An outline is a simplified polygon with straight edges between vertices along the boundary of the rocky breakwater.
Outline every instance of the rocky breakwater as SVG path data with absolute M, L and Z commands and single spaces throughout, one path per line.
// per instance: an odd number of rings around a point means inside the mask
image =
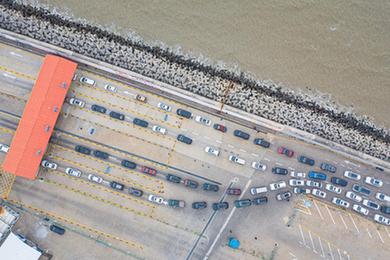
M 0 0 L 0 27 L 51 44 L 121 67 L 217 101 L 221 100 L 226 87 L 232 82 L 234 86 L 229 93 L 226 104 L 277 122 L 297 128 L 368 154 L 386 161 L 390 161 L 390 130 L 378 127 L 366 117 L 357 116 L 347 109 L 332 102 L 328 97 L 319 94 L 299 91 L 295 92 L 285 87 L 279 86 L 272 82 L 259 80 L 247 73 L 240 71 L 237 67 L 233 68 L 228 67 L 221 63 L 215 64 L 203 58 L 195 57 L 167 47 L 148 44 L 138 37 L 132 34 L 125 37 L 108 29 L 79 20 L 74 19 L 62 13 L 54 12 L 42 6 L 32 6 L 19 1 Z

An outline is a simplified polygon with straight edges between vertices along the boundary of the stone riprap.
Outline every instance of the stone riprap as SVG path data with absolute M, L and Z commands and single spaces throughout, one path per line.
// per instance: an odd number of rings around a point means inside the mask
M 390 161 L 390 130 L 378 127 L 367 117 L 357 116 L 346 108 L 333 103 L 328 96 L 315 93 L 296 91 L 277 85 L 271 81 L 256 80 L 252 75 L 240 71 L 237 67 L 229 68 L 222 63 L 214 64 L 205 59 L 195 57 L 164 47 L 148 44 L 138 37 L 130 35 L 125 37 L 102 27 L 88 22 L 74 19 L 64 14 L 52 11 L 41 6 L 33 6 L 16 1 L 0 0 L 0 27 L 4 29 L 64 48 L 132 71 L 214 100 L 222 101 L 225 88 L 232 82 L 234 86 L 230 91 L 226 100 L 226 104 L 271 120 L 300 129 L 376 157 L 386 161 Z

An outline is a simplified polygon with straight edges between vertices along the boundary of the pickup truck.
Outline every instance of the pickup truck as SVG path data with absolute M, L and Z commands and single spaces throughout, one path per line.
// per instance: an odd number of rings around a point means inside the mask
M 185 201 L 172 199 L 169 199 L 168 202 L 168 206 L 175 208 L 184 208 L 185 206 Z

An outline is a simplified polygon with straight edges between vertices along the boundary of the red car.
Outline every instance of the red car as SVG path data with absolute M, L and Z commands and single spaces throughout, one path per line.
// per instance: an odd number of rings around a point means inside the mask
M 225 133 L 227 130 L 228 129 L 224 126 L 220 124 L 214 124 L 213 127 L 214 129 Z
M 289 157 L 292 157 L 294 155 L 294 151 L 288 149 L 284 147 L 279 147 L 277 151 L 279 154 L 283 154 Z
M 228 188 L 227 193 L 229 195 L 240 195 L 241 193 L 241 189 L 237 188 Z
M 141 172 L 144 173 L 151 175 L 156 176 L 157 171 L 154 169 L 144 166 L 141 167 Z

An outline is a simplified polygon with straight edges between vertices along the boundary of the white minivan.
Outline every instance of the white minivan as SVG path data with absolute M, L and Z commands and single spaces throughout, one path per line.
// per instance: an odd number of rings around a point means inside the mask
M 262 186 L 264 187 L 254 187 L 250 189 L 250 193 L 253 195 L 256 195 L 262 193 L 266 193 L 268 190 L 266 186 Z

